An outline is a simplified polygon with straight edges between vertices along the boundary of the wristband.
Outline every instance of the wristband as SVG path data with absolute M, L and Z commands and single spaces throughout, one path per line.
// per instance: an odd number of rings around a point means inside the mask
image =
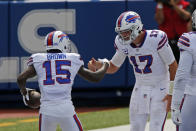
M 169 93 L 167 94 L 172 95 L 173 91 L 174 83 L 174 81 L 170 81 L 169 92 Z

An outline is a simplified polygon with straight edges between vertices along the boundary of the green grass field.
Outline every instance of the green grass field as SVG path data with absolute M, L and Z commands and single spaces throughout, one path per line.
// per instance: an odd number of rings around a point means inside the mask
M 102 128 L 115 126 L 129 124 L 129 111 L 128 107 L 126 108 L 121 108 L 112 110 L 100 111 L 77 114 L 80 120 L 82 123 L 84 130 L 85 131 L 93 129 L 97 129 Z M 38 117 L 31 117 L 27 118 L 3 119 L 0 120 L 0 131 L 38 131 Z M 56 131 L 61 131 L 60 127 L 58 126 Z M 168 118 L 170 118 L 170 112 L 168 115 Z
M 122 108 L 118 109 L 104 111 L 100 111 L 77 114 L 80 120 L 82 123 L 84 130 L 85 131 L 92 129 L 96 129 L 114 126 L 128 124 L 129 122 L 129 115 L 128 108 Z M 30 117 L 28 118 L 2 119 L 0 121 L 0 131 L 38 131 L 38 126 L 39 128 L 38 121 L 38 117 Z M 58 127 L 56 131 L 60 131 L 62 130 Z

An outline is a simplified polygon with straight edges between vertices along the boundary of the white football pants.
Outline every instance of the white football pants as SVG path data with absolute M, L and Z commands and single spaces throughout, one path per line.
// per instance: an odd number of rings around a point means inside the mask
M 195 114 L 196 110 L 196 96 L 191 95 L 187 95 L 186 93 L 184 100 L 183 105 L 181 110 L 182 122 L 179 127 L 177 125 L 177 131 L 196 131 L 196 118 Z
M 161 100 L 166 96 L 167 92 L 167 89 L 165 88 L 165 84 L 161 84 L 157 87 L 149 86 L 141 86 L 135 85 L 134 89 L 131 96 L 130 104 L 130 108 L 129 113 L 130 111 L 130 117 L 131 131 L 145 131 L 145 127 L 148 119 L 150 116 L 150 131 L 163 131 L 165 122 L 167 116 L 166 109 L 166 103 Z
M 39 131 L 56 131 L 57 125 L 61 125 L 60 126 L 62 130 L 63 131 L 83 131 L 82 125 L 81 124 L 76 114 L 72 117 L 58 117 L 50 116 L 42 114 L 40 114 L 39 119 Z

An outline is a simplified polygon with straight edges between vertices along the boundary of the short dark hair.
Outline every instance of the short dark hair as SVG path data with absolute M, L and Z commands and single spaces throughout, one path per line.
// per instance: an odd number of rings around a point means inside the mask
M 46 51 L 48 52 L 46 53 L 62 53 L 62 51 L 58 49 L 51 49 Z

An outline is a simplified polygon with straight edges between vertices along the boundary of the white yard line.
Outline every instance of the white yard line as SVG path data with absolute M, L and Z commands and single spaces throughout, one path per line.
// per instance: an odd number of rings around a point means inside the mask
M 130 126 L 128 125 L 122 125 L 124 126 L 119 126 L 107 128 L 92 130 L 88 130 L 91 131 L 130 131 Z M 172 121 L 171 119 L 167 119 L 165 124 L 164 131 L 176 131 L 175 126 Z M 146 130 L 144 131 L 149 131 L 149 123 L 147 123 L 146 128 Z

